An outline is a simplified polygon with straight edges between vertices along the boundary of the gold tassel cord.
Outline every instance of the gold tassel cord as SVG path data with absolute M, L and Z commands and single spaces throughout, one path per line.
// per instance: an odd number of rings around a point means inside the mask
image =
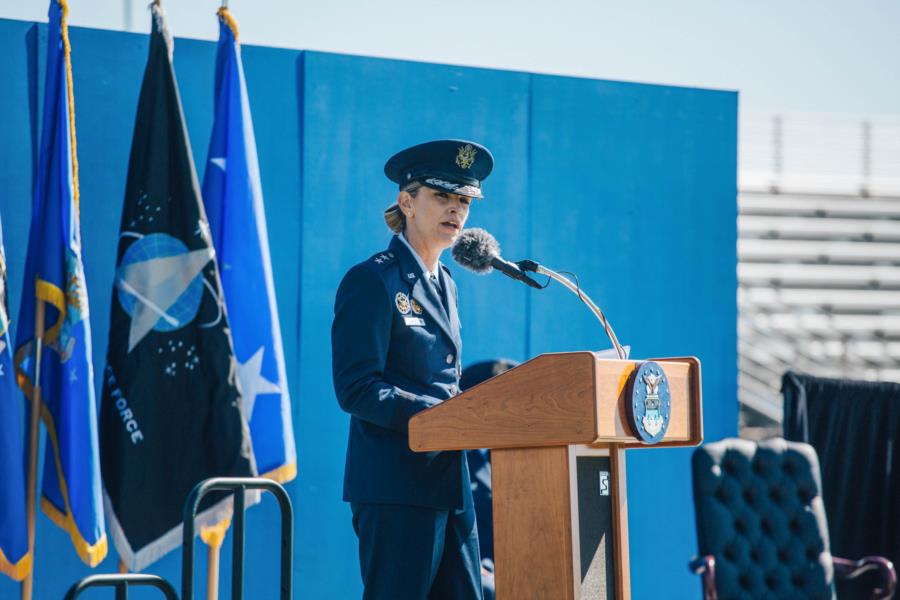
M 238 32 L 238 26 L 236 22 L 227 7 L 227 5 L 223 5 L 218 9 L 217 14 L 221 20 L 227 24 L 233 33 L 236 42 L 238 40 L 239 35 Z
M 80 200 L 78 166 L 75 126 L 73 79 L 71 56 L 71 48 L 67 26 L 68 4 L 67 0 L 57 0 L 62 11 L 61 26 L 61 34 L 63 43 L 66 66 L 67 92 L 68 111 L 70 131 L 70 145 L 73 175 L 73 198 L 75 204 L 76 216 L 80 214 Z

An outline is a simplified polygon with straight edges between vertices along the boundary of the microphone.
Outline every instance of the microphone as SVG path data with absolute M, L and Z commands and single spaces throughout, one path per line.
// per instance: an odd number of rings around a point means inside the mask
M 452 255 L 455 261 L 463 267 L 478 274 L 486 274 L 495 269 L 514 279 L 521 281 L 534 288 L 542 289 L 541 285 L 532 279 L 514 263 L 507 261 L 500 256 L 500 246 L 496 239 L 488 232 L 481 228 L 471 228 L 463 230 L 452 248 Z

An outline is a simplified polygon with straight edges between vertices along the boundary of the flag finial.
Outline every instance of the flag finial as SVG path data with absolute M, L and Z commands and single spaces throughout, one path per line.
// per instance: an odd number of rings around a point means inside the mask
M 166 21 L 166 14 L 161 4 L 160 0 L 153 0 L 150 6 L 153 19 L 154 29 L 162 35 L 166 45 L 170 61 L 172 61 L 174 52 L 174 41 L 171 34 L 168 29 Z
M 237 41 L 239 36 L 238 33 L 238 26 L 236 22 L 227 7 L 227 0 L 226 0 L 220 8 L 218 9 L 217 14 L 222 21 L 230 28 L 233 34 L 235 41 Z

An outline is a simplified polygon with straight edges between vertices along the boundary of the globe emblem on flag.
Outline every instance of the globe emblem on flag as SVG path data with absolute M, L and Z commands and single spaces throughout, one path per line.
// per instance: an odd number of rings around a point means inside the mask
M 129 337 L 129 352 L 151 330 L 166 332 L 175 330 L 185 326 L 193 320 L 199 308 L 204 288 L 202 269 L 214 256 L 210 247 L 190 251 L 183 242 L 169 235 L 160 233 L 147 235 L 133 242 L 125 252 L 116 274 L 117 297 L 123 309 L 132 319 Z

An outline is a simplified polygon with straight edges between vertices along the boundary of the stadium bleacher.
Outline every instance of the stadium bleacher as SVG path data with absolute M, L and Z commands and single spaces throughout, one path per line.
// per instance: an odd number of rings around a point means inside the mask
M 780 377 L 788 368 L 826 377 L 900 381 L 900 118 L 867 119 L 828 115 L 753 115 L 742 120 L 738 226 L 739 384 L 743 433 L 749 437 L 760 437 L 779 430 L 782 416 Z

